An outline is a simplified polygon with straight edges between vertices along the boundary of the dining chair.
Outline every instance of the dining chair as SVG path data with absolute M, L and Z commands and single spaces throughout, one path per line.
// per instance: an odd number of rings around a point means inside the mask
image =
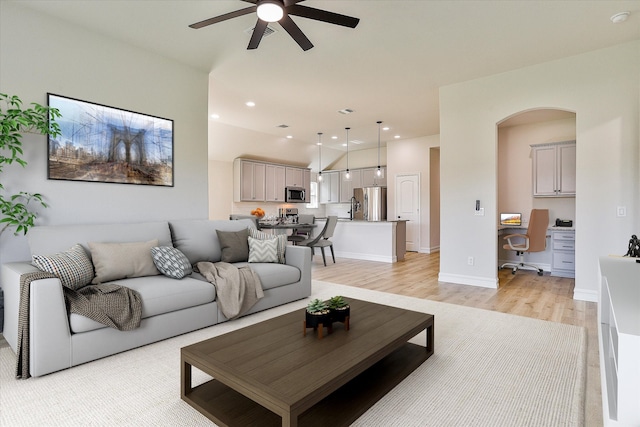
M 287 237 L 287 240 L 292 242 L 294 245 L 298 245 L 302 241 L 312 238 L 313 227 L 308 226 L 315 223 L 315 215 L 311 214 L 299 214 L 298 217 L 298 226 L 292 230 L 292 234 Z
M 319 247 L 321 250 L 324 266 L 327 267 L 324 249 L 325 247 L 329 247 L 331 251 L 333 261 L 335 264 L 335 256 L 333 247 L 333 243 L 329 238 L 333 237 L 334 232 L 337 222 L 338 216 L 329 216 L 322 231 L 316 237 L 307 239 L 299 243 L 298 245 L 311 247 L 312 251 L 312 260 L 315 253 L 315 248 Z

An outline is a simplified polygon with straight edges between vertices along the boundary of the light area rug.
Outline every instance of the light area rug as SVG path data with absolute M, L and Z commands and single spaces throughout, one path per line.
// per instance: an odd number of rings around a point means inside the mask
M 584 419 L 587 335 L 584 328 L 466 307 L 322 282 L 314 281 L 312 298 L 327 298 L 338 295 L 434 314 L 435 318 L 435 354 L 357 420 L 354 426 L 582 426 Z M 9 347 L 0 349 L 0 426 L 212 426 L 210 421 L 180 399 L 180 348 L 306 306 L 308 299 L 296 302 L 41 377 L 24 380 L 14 380 L 15 356 Z M 194 369 L 194 384 L 200 384 L 210 378 Z M 411 341 L 424 346 L 424 332 Z M 352 324 L 357 325 L 357 313 L 352 313 Z

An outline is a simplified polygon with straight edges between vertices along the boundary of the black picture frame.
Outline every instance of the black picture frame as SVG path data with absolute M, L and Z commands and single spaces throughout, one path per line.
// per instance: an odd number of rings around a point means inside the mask
M 48 92 L 47 99 L 49 107 L 58 109 L 62 116 L 56 120 L 63 133 L 55 139 L 48 137 L 48 179 L 93 182 L 162 186 L 174 187 L 174 127 L 173 120 L 103 105 L 54 94 Z

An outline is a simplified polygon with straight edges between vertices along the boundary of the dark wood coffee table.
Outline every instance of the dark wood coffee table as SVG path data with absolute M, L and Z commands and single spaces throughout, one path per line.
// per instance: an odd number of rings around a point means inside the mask
M 333 333 L 320 340 L 315 333 L 303 336 L 302 323 L 305 314 L 303 309 L 185 347 L 181 349 L 181 398 L 217 424 L 223 426 L 332 426 L 349 425 L 434 353 L 434 315 L 426 314 L 357 300 L 349 299 L 351 310 L 350 330 L 346 331 L 341 323 L 334 324 Z M 192 387 L 192 366 L 215 378 L 197 387 Z M 406 342 L 423 330 L 426 330 L 426 347 Z

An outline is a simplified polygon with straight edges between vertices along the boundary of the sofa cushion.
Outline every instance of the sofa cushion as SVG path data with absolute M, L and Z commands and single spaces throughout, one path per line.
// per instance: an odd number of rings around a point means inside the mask
M 227 220 L 178 220 L 169 222 L 173 240 L 173 246 L 177 248 L 184 253 L 192 265 L 202 261 L 217 262 L 221 260 L 221 249 L 216 230 L 227 231 L 237 231 L 245 229 L 249 227 L 255 227 L 255 222 L 247 219 L 233 221 Z
M 284 264 L 274 263 L 234 263 L 236 267 L 248 266 L 257 274 L 260 279 L 263 289 L 266 290 L 295 283 L 301 280 L 301 271 L 296 267 Z
M 151 253 L 155 266 L 164 275 L 176 279 L 181 279 L 193 272 L 192 267 L 185 255 L 177 249 L 171 246 L 151 247 Z
M 278 262 L 284 264 L 285 262 L 285 252 L 287 244 L 287 236 L 284 234 L 275 234 L 267 233 L 260 231 L 256 229 L 250 228 L 249 233 L 250 237 L 263 240 L 270 239 L 277 239 L 277 248 Z
M 146 277 L 131 278 L 119 280 L 114 283 L 133 289 L 140 294 L 142 302 L 142 319 L 174 311 L 188 308 L 212 302 L 216 296 L 215 287 L 208 282 L 187 277 L 179 281 L 165 276 L 148 276 Z M 72 332 L 77 333 L 102 328 L 106 326 L 80 315 L 70 314 L 70 325 Z
M 44 271 L 48 272 L 57 276 L 65 287 L 76 290 L 90 283 L 94 277 L 94 269 L 90 259 L 81 245 L 77 244 L 66 251 L 52 255 L 33 255 L 32 260 L 33 265 Z
M 221 261 L 224 262 L 231 263 L 247 261 L 249 258 L 249 249 L 248 240 L 249 232 L 246 228 L 238 231 L 228 231 L 216 230 L 221 249 Z
M 248 261 L 251 263 L 258 263 L 262 262 L 267 263 L 278 263 L 278 244 L 277 239 L 264 239 L 262 240 L 253 238 L 249 236 L 248 238 L 249 244 L 249 257 Z
M 109 243 L 88 242 L 91 252 L 96 275 L 92 281 L 93 284 L 103 283 L 119 279 L 131 277 L 140 277 L 160 274 L 153 261 L 151 254 L 151 248 L 158 245 L 158 238 L 145 242 Z

